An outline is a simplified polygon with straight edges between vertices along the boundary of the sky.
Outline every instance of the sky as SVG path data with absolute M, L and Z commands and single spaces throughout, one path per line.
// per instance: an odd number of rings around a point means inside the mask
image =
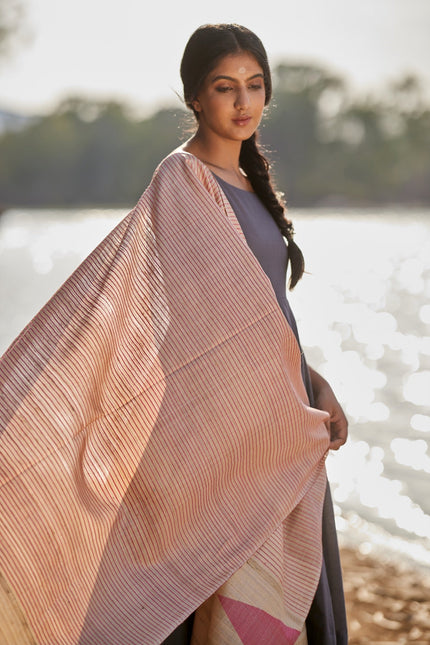
M 238 22 L 254 30 L 265 44 L 272 65 L 282 60 L 304 61 L 319 64 L 345 77 L 356 92 L 373 91 L 406 73 L 416 73 L 430 89 L 430 0 L 265 0 L 261 2 L 235 3 L 230 0 L 205 1 L 136 0 L 22 0 L 25 11 L 25 29 L 30 35 L 29 41 L 19 45 L 11 56 L 0 64 L 0 108 L 24 114 L 39 114 L 49 112 L 64 98 L 75 95 L 96 99 L 114 99 L 130 103 L 139 112 L 144 113 L 165 105 L 179 105 L 181 86 L 178 70 L 185 42 L 197 26 L 209 22 Z

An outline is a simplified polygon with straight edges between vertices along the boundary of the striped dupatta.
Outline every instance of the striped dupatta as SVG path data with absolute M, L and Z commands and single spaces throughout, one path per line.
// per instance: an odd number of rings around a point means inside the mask
M 231 207 L 207 167 L 191 154 L 177 150 L 161 163 L 135 208 L 84 261 L 10 347 L 1 361 L 1 475 L 0 566 L 16 611 L 25 618 L 34 642 L 43 645 L 149 645 L 159 643 L 197 607 L 193 643 L 294 644 L 302 631 L 321 571 L 321 514 L 326 482 L 324 461 L 329 441 L 324 421 L 328 415 L 309 406 L 300 371 L 300 350 L 278 305 L 271 284 L 247 246 Z M 6 616 L 0 617 L 0 635 L 7 633 Z

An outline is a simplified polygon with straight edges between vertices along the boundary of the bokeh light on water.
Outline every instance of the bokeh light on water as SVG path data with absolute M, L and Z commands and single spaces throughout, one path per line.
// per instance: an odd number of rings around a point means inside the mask
M 335 214 L 329 211 L 299 211 L 291 213 L 295 223 L 296 239 L 304 251 L 308 273 L 289 298 L 298 319 L 302 342 L 310 364 L 327 378 L 341 401 L 350 420 L 350 438 L 346 446 L 329 456 L 327 466 L 332 489 L 340 535 L 358 544 L 362 550 L 389 549 L 430 566 L 430 498 L 428 494 L 430 463 L 428 440 L 430 429 L 430 222 L 430 212 L 416 211 L 405 213 L 354 210 Z M 127 211 L 122 210 L 8 212 L 0 220 L 0 300 L 3 314 L 0 319 L 0 352 L 4 349 L 79 263 L 115 225 Z
M 329 380 L 342 403 L 350 421 L 350 441 L 340 451 L 329 456 L 327 465 L 337 512 L 339 530 L 350 540 L 368 544 L 368 548 L 392 549 L 430 567 L 430 498 L 428 494 L 430 458 L 426 433 L 430 432 L 430 251 L 430 211 L 417 211 L 406 214 L 386 211 L 346 212 L 333 216 L 331 212 L 299 211 L 291 214 L 295 221 L 296 237 L 304 251 L 308 274 L 290 298 L 298 319 L 303 343 L 309 362 Z
M 16 336 L 70 274 L 125 214 L 124 210 L 82 210 L 77 211 L 53 210 L 21 211 L 17 210 L 5 212 L 0 218 L 0 355 Z

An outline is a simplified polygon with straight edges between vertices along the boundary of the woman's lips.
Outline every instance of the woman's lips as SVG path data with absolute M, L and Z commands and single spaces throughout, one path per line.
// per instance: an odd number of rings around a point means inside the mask
M 251 118 L 250 116 L 243 116 L 235 118 L 234 117 L 233 122 L 236 124 L 240 126 L 244 126 L 248 124 L 250 122 Z

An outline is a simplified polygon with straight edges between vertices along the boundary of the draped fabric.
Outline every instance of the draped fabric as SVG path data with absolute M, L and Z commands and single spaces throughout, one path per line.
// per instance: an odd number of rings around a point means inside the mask
M 38 645 L 127 645 L 161 643 L 190 613 L 208 600 L 218 603 L 206 628 L 207 643 L 257 643 L 293 643 L 297 641 L 313 599 L 321 571 L 321 516 L 326 484 L 324 461 L 329 441 L 324 422 L 328 414 L 310 407 L 301 376 L 299 346 L 278 305 L 269 281 L 247 245 L 230 205 L 206 166 L 193 156 L 181 151 L 170 154 L 160 165 L 135 208 L 88 257 L 19 336 L 1 360 L 1 474 L 0 561 L 9 594 Z
M 233 209 L 250 248 L 270 280 L 279 305 L 299 343 L 298 327 L 287 298 L 286 283 L 286 276 L 288 256 L 288 248 L 274 220 L 255 193 L 245 191 L 232 185 L 215 175 L 216 178 Z M 309 645 L 346 645 L 348 638 L 342 576 L 332 502 L 328 483 L 323 510 L 322 530 L 323 562 L 320 580 L 306 623 L 306 637 Z M 302 353 L 302 375 L 311 406 L 315 405 L 310 376 L 304 353 Z M 185 638 L 174 643 L 166 640 L 165 645 L 189 645 L 191 639 Z M 187 622 L 192 622 L 193 614 Z

